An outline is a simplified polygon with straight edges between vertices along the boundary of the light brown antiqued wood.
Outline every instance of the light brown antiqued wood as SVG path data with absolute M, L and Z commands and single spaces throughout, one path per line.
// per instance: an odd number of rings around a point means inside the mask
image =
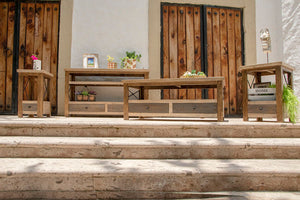
M 224 85 L 224 81 L 219 81 L 217 84 L 217 109 L 218 121 L 224 121 L 224 96 L 223 91 Z
M 248 77 L 246 71 L 242 71 L 242 79 L 243 95 L 242 93 L 243 97 L 243 119 L 244 121 L 248 121 Z
M 23 91 L 24 93 L 23 86 L 24 78 L 22 74 L 19 74 L 18 77 L 18 117 L 21 118 L 23 117 Z
M 43 31 L 43 54 L 42 65 L 42 69 L 46 70 L 46 71 L 50 72 L 51 51 L 52 31 L 52 17 L 53 13 L 52 6 L 50 3 L 46 3 L 45 5 Z
M 6 51 L 5 48 L 7 45 L 7 30 L 8 10 L 9 10 L 8 3 L 6 2 L 0 2 L 0 111 L 4 112 L 3 111 L 5 110 L 5 100 L 6 100 L 5 96 L 6 92 L 5 90 L 6 88 L 5 83 L 6 73 L 7 61 L 6 56 L 4 52 Z
M 238 76 L 239 71 L 240 73 L 240 68 L 242 65 L 242 45 L 241 41 L 242 41 L 241 22 L 241 11 L 237 10 L 235 12 L 235 37 L 236 55 L 236 68 L 237 86 L 237 98 L 236 113 L 241 113 L 242 111 L 242 81 L 241 77 Z
M 54 80 L 50 86 L 50 91 L 49 89 L 50 94 L 49 99 L 50 99 L 52 112 L 54 112 L 55 113 L 57 109 L 57 83 L 56 79 L 57 75 L 58 57 L 58 38 L 59 30 L 58 32 L 59 26 L 59 4 L 57 3 L 52 5 L 53 7 L 53 17 L 52 21 L 53 25 L 52 28 L 52 32 L 51 37 L 52 35 L 51 46 L 51 51 L 50 68 L 50 72 L 54 75 L 55 79 Z
M 212 15 L 212 10 L 211 8 L 207 8 L 206 11 L 206 15 L 207 21 L 206 19 L 206 24 L 207 32 L 206 30 L 207 38 L 207 76 L 209 77 L 213 77 L 214 75 L 214 67 L 213 62 L 214 58 L 213 53 L 213 32 Z M 214 97 L 214 93 L 213 89 L 209 89 L 208 92 L 208 97 L 209 99 L 213 99 Z
M 177 12 L 177 7 L 175 6 L 170 6 L 169 9 L 169 32 L 170 58 L 170 78 L 177 78 L 178 76 L 178 65 L 177 61 L 178 51 L 178 45 L 177 38 L 178 36 L 177 31 L 178 27 Z M 173 90 L 175 89 L 171 90 L 170 91 L 170 99 L 177 99 L 178 97 L 178 90 Z
M 255 73 L 259 72 L 268 71 L 270 75 L 274 75 L 275 71 L 276 71 L 276 67 L 282 67 L 282 68 L 284 72 L 288 72 L 292 73 L 294 70 L 295 69 L 291 66 L 285 63 L 281 62 L 271 62 L 273 63 L 263 64 L 256 64 L 252 65 L 242 66 L 240 68 L 241 71 L 247 71 L 247 73 L 251 74 L 251 72 L 255 72 Z M 267 75 L 269 74 L 264 74 Z
M 225 79 L 224 84 L 225 82 L 224 95 L 224 109 L 225 115 L 228 115 L 229 113 L 229 79 L 228 52 L 228 45 L 227 26 L 227 9 L 220 9 L 220 28 L 221 56 L 221 67 L 222 75 Z
M 121 82 L 105 81 L 70 81 L 69 83 L 70 85 L 85 86 L 123 86 L 123 83 Z
M 276 67 L 276 92 L 277 108 L 276 106 L 277 114 L 277 120 L 278 122 L 282 122 L 284 121 L 284 117 L 283 115 L 284 111 L 284 107 L 282 98 L 283 94 L 283 69 L 280 67 Z
M 163 45 L 163 78 L 170 78 L 170 70 L 169 53 L 169 11 L 168 6 L 163 6 Z M 163 94 L 163 98 L 165 99 L 169 99 L 170 97 L 170 90 L 164 90 Z
M 178 11 L 177 9 L 178 15 L 178 56 L 178 72 L 179 76 L 183 75 L 187 70 L 187 47 L 186 42 L 187 44 L 186 31 L 186 7 L 182 6 L 183 7 L 178 7 Z M 185 89 L 179 89 L 178 93 L 179 95 L 178 99 L 186 99 L 187 97 L 187 90 Z
M 202 71 L 202 67 L 201 50 L 201 11 L 200 7 L 194 7 L 194 44 L 195 48 L 194 53 L 194 58 L 195 62 L 194 66 L 196 71 Z M 202 99 L 202 90 L 200 89 L 196 89 L 196 99 Z
M 236 99 L 237 93 L 236 95 L 237 89 L 237 82 L 236 73 L 237 75 L 236 68 L 236 56 L 235 37 L 235 25 L 234 27 L 235 22 L 235 18 L 234 11 L 232 10 L 227 10 L 227 24 L 228 32 L 227 30 L 228 36 L 228 55 L 229 75 L 229 113 L 231 114 L 235 114 L 236 108 Z
M 65 112 L 64 112 L 66 117 L 69 117 L 69 107 L 70 95 L 69 97 L 70 93 L 69 91 L 70 85 L 69 87 L 70 77 L 70 72 L 66 70 L 65 71 L 65 93 L 64 104 L 64 108 Z
M 25 64 L 26 50 L 26 30 L 27 8 L 27 4 L 25 3 L 21 3 L 20 14 L 20 26 L 19 43 L 19 64 L 18 68 L 21 69 L 25 68 Z
M 11 111 L 12 107 L 12 86 L 13 66 L 13 62 L 14 42 L 14 35 L 15 15 L 15 4 L 14 2 L 10 2 L 9 5 L 8 18 L 7 37 L 7 46 L 8 50 L 6 53 L 7 62 L 6 73 L 6 106 L 5 110 L 7 111 Z
M 123 116 L 124 120 L 128 120 L 129 118 L 128 112 L 129 110 L 128 100 L 129 90 L 128 84 L 125 83 L 124 85 L 124 89 L 123 91 L 124 95 L 123 100 L 124 104 L 123 105 Z
M 212 11 L 213 34 L 213 60 L 214 76 L 221 76 L 221 67 L 220 42 L 220 9 L 218 8 L 213 8 Z M 217 94 L 217 92 L 215 89 L 214 91 L 214 96 L 218 95 Z
M 191 72 L 191 71 L 195 69 L 195 55 L 194 50 L 195 52 L 194 35 L 194 8 L 192 7 L 187 7 L 186 14 L 186 34 L 187 52 L 187 70 Z M 195 89 L 188 89 L 187 92 L 187 98 L 190 99 L 195 99 L 196 97 L 196 93 Z
M 169 113 L 169 104 L 165 103 L 131 103 L 130 101 L 129 108 L 129 113 Z

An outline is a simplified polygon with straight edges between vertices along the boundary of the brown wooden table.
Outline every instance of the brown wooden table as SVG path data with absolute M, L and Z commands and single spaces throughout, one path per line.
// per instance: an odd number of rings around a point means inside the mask
M 86 77 L 90 76 L 103 77 L 140 77 L 145 79 L 149 79 L 149 70 L 145 69 L 96 69 L 74 68 L 66 68 L 65 71 L 65 116 L 76 115 L 100 115 L 119 116 L 123 116 L 123 102 L 119 102 L 85 101 L 75 101 L 75 87 L 80 86 L 86 86 L 109 87 L 123 87 L 123 83 L 120 81 L 94 81 L 92 80 L 88 81 L 84 81 L 76 80 L 76 77 Z
M 49 91 L 50 90 L 46 91 L 45 84 L 45 80 L 48 79 L 49 81 L 48 85 L 51 85 L 51 83 L 53 76 L 54 75 L 44 70 L 21 69 L 17 70 L 19 76 L 18 81 L 18 117 L 23 117 L 23 114 L 33 115 L 37 114 L 37 117 L 43 117 L 44 114 L 48 116 L 49 118 L 51 115 L 51 105 L 50 101 L 44 101 L 44 96 L 45 92 L 49 92 Z M 33 77 L 37 78 L 37 100 L 23 100 L 24 84 L 24 78 L 30 78 L 28 77 Z M 51 94 L 49 93 L 49 99 Z
M 247 122 L 249 118 L 257 118 L 258 121 L 261 121 L 263 117 L 272 118 L 277 118 L 277 122 L 284 122 L 284 105 L 282 97 L 283 93 L 283 87 L 284 81 L 293 89 L 293 72 L 294 68 L 285 63 L 279 62 L 274 63 L 262 64 L 243 66 L 239 68 L 242 72 L 243 101 L 243 120 Z M 276 100 L 272 101 L 248 101 L 248 88 L 252 88 L 248 84 L 248 75 L 253 75 L 255 83 L 261 83 L 261 76 L 268 76 L 272 75 L 275 76 L 276 84 Z
M 212 77 L 210 78 L 184 78 L 166 79 L 132 80 L 123 80 L 124 88 L 124 102 L 123 111 L 124 120 L 128 120 L 130 116 L 131 117 L 214 117 L 218 119 L 218 121 L 224 121 L 224 98 L 223 94 L 224 82 L 224 77 Z M 140 89 L 142 99 L 145 93 L 145 90 L 158 89 L 181 89 L 204 88 L 217 88 L 217 99 L 203 99 L 191 100 L 185 99 L 177 100 L 129 100 L 128 98 L 129 88 L 133 88 Z

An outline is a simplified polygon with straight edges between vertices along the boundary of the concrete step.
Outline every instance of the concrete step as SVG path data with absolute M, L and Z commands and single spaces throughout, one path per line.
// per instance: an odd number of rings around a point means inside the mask
M 120 158 L 133 159 L 264 159 L 300 159 L 300 138 L 207 138 L 115 138 L 77 137 L 0 137 L 0 157 L 23 158 L 95 158 L 116 159 Z
M 300 190 L 300 160 L 296 159 L 260 160 L 261 159 L 229 160 L 156 160 L 88 159 L 22 159 L 0 158 L 0 199 L 19 198 L 37 198 L 44 199 L 48 198 L 57 199 L 81 199 L 114 198 L 121 199 L 130 193 L 135 194 L 135 198 L 139 199 L 139 195 L 150 193 L 155 194 L 161 194 L 171 192 L 211 192 L 234 191 L 282 191 L 291 192 Z

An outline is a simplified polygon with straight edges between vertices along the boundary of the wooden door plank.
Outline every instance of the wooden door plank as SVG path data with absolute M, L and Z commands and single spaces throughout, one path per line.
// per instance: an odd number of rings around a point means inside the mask
M 229 113 L 229 92 L 228 87 L 229 83 L 228 74 L 228 46 L 227 27 L 227 9 L 220 9 L 220 31 L 221 51 L 221 61 L 222 75 L 225 79 L 224 83 L 225 87 L 224 94 L 224 104 L 225 114 L 228 115 Z
M 202 61 L 201 54 L 201 11 L 200 7 L 194 7 L 194 46 L 195 50 L 194 51 L 195 69 L 198 73 L 198 71 L 202 71 L 201 68 Z M 202 90 L 200 89 L 196 89 L 196 99 L 202 99 Z
M 220 9 L 218 8 L 214 8 L 213 7 L 212 12 L 213 34 L 213 57 L 214 75 L 216 77 L 221 76 L 221 67 L 220 42 Z M 217 91 L 218 90 L 214 89 L 214 97 L 218 96 L 217 95 Z
M 236 69 L 237 87 L 237 102 L 236 113 L 242 113 L 242 101 L 243 103 L 242 96 L 242 77 L 240 76 L 238 76 L 239 70 L 242 65 L 242 45 L 241 41 L 242 39 L 241 34 L 242 36 L 241 29 L 241 11 L 237 10 L 236 10 L 234 14 L 235 14 L 235 39 L 236 57 Z
M 49 96 L 51 104 L 52 112 L 55 113 L 56 113 L 57 91 L 57 83 L 56 79 L 57 75 L 58 55 L 58 38 L 59 18 L 59 4 L 57 3 L 58 4 L 53 4 L 53 18 L 52 20 L 53 24 L 52 28 L 51 53 L 51 58 L 50 71 L 54 76 L 54 77 L 50 86 L 49 92 L 50 92 Z
M 18 68 L 20 69 L 24 69 L 25 67 L 25 59 L 26 55 L 25 51 L 26 47 L 26 28 L 27 10 L 27 4 L 25 3 L 21 3 L 20 16 L 20 26 L 19 43 L 19 64 Z
M 207 75 L 208 77 L 212 77 L 214 76 L 213 63 L 213 42 L 212 17 L 212 9 L 208 7 L 207 6 L 206 13 L 206 24 L 207 32 L 206 30 L 207 42 L 207 63 Z M 208 89 L 208 97 L 209 99 L 213 99 L 214 98 L 214 94 L 213 89 Z
M 42 60 L 43 54 L 43 32 L 44 14 L 44 4 L 40 3 L 39 3 L 37 4 L 36 5 L 35 22 L 35 32 L 34 37 L 35 41 L 34 46 L 34 53 L 39 60 Z
M 181 76 L 187 71 L 186 54 L 186 11 L 186 7 L 182 6 L 183 7 L 178 7 L 178 70 L 179 76 Z M 179 99 L 186 99 L 187 97 L 187 90 L 185 89 L 179 89 Z
M 195 56 L 194 51 L 195 53 L 194 38 L 194 8 L 192 7 L 187 7 L 186 12 L 186 33 L 187 59 L 187 70 L 190 71 L 194 70 L 195 68 Z M 187 92 L 187 98 L 190 99 L 195 99 L 196 92 L 195 89 L 188 89 Z
M 168 6 L 163 6 L 163 45 L 163 78 L 170 78 L 170 71 L 169 54 L 169 11 Z M 165 99 L 169 99 L 170 97 L 170 90 L 166 90 L 163 90 L 163 98 Z
M 170 78 L 178 78 L 178 68 L 177 57 L 178 53 L 177 48 L 177 35 L 178 37 L 177 30 L 177 26 L 178 28 L 177 21 L 177 7 L 175 6 L 170 6 L 169 9 L 169 35 L 170 55 Z M 178 91 L 177 89 L 174 89 L 170 90 L 170 99 L 178 99 Z
M 43 52 L 42 65 L 42 69 L 47 71 L 50 72 L 51 53 L 51 44 L 52 36 L 51 38 L 52 31 L 51 33 L 52 25 L 52 16 L 53 12 L 51 4 L 47 3 L 45 5 L 44 18 L 44 22 L 43 27 L 44 25 L 43 32 Z
M 28 3 L 27 8 L 26 28 L 26 52 L 25 65 L 25 69 L 31 69 L 33 68 L 32 64 L 32 60 L 31 57 L 34 53 L 34 45 L 35 41 L 34 41 L 35 15 L 35 4 L 33 3 Z M 33 99 L 34 89 L 35 88 L 34 79 L 30 79 L 30 80 L 26 88 L 24 88 L 24 100 L 28 100 Z M 24 79 L 25 83 L 28 82 L 28 78 L 23 77 L 25 78 Z
M 235 32 L 234 23 L 235 25 L 234 18 L 234 11 L 229 9 L 228 11 L 227 9 L 227 22 L 228 42 L 228 55 L 229 75 L 229 113 L 231 114 L 235 114 L 236 108 L 236 87 L 237 83 L 236 74 L 236 67 L 235 48 Z
M 3 112 L 5 109 L 5 100 L 6 100 L 5 95 L 6 91 L 5 93 L 6 86 L 5 88 L 6 71 L 7 61 L 6 57 L 7 39 L 7 33 L 8 9 L 9 11 L 8 3 L 6 2 L 0 2 L 0 112 Z
M 11 111 L 12 97 L 12 86 L 13 66 L 13 61 L 14 41 L 14 35 L 15 15 L 15 4 L 14 2 L 10 2 L 9 4 L 8 19 L 7 38 L 7 45 L 8 49 L 7 54 L 7 59 L 6 78 L 6 111 Z

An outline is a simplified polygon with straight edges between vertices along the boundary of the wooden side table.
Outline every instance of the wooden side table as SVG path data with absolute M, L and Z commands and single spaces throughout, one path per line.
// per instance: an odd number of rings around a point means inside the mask
M 18 83 L 18 117 L 23 117 L 23 114 L 33 115 L 37 115 L 37 117 L 43 117 L 43 115 L 47 115 L 47 117 L 51 117 L 51 105 L 50 101 L 44 101 L 44 93 L 50 91 L 45 89 L 48 89 L 44 87 L 45 80 L 48 79 L 49 81 L 48 85 L 50 85 L 53 77 L 55 77 L 50 73 L 44 70 L 21 69 L 17 70 L 19 76 Z M 26 85 L 24 87 L 24 78 L 28 78 L 26 77 L 33 77 L 37 78 L 37 100 L 23 100 L 23 96 L 24 88 Z
M 240 69 L 242 73 L 243 102 L 243 117 L 244 121 L 248 121 L 249 118 L 257 118 L 260 122 L 263 117 L 272 118 L 277 118 L 277 122 L 284 122 L 284 105 L 282 97 L 283 95 L 283 89 L 284 81 L 288 85 L 293 89 L 293 72 L 294 68 L 284 63 L 280 62 L 276 62 L 274 63 L 262 64 L 243 66 Z M 261 77 L 264 76 L 274 75 L 276 80 L 276 100 L 272 101 L 248 101 L 248 88 L 252 88 L 252 84 L 248 82 L 248 75 L 252 75 L 256 83 L 261 83 Z

